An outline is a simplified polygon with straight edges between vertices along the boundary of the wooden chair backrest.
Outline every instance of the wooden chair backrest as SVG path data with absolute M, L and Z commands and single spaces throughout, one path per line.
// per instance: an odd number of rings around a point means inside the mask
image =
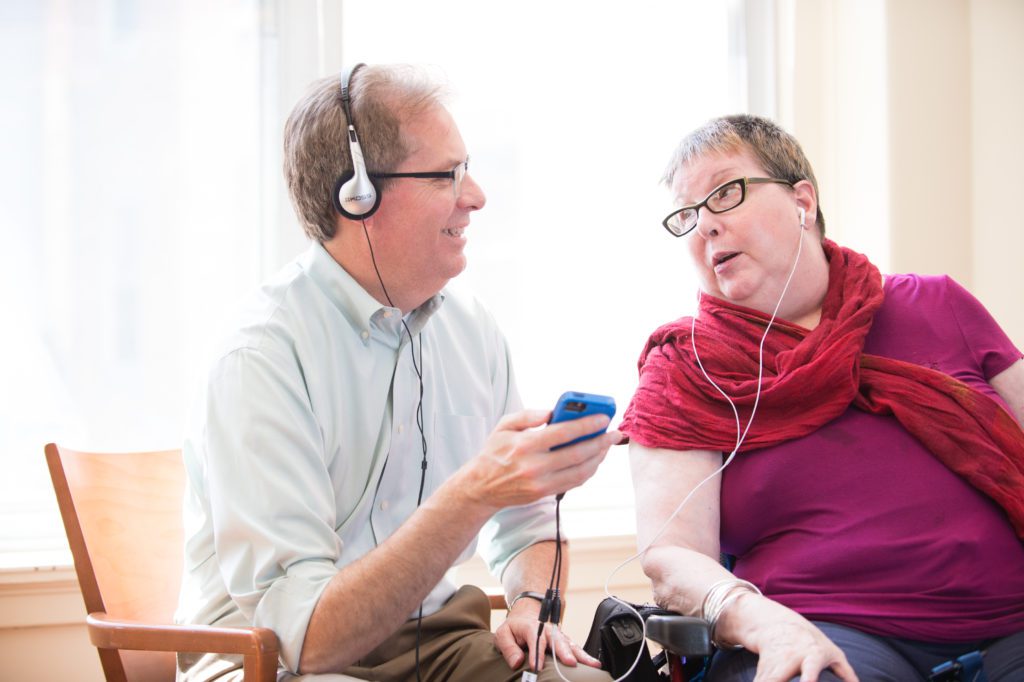
M 87 612 L 103 612 L 120 619 L 161 624 L 172 624 L 180 587 L 183 558 L 182 506 L 184 486 L 184 471 L 180 450 L 134 453 L 85 453 L 49 444 L 46 454 Z M 120 651 L 120 661 L 129 680 L 174 679 L 175 656 L 171 652 Z M 111 675 L 102 649 L 101 656 L 109 680 Z

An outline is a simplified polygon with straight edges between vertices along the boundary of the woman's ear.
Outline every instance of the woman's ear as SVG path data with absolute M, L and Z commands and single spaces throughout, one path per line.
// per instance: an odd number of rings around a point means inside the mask
M 806 180 L 801 180 L 793 185 L 794 197 L 797 204 L 797 211 L 800 221 L 801 227 L 808 229 L 812 226 L 816 225 L 817 219 L 817 200 L 815 191 L 812 183 Z

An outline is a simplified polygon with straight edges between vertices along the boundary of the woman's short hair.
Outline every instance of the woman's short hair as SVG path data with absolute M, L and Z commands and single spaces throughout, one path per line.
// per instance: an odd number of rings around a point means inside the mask
M 817 225 L 821 234 L 825 234 L 825 219 L 821 209 L 819 188 L 814 172 L 799 143 L 795 138 L 771 120 L 754 115 L 740 114 L 715 118 L 688 134 L 677 147 L 662 179 L 666 185 L 671 185 L 678 170 L 684 165 L 709 153 L 730 153 L 746 150 L 751 151 L 768 175 L 795 183 L 801 180 L 806 180 L 812 183 L 818 200 Z
M 295 211 L 307 235 L 321 243 L 335 236 L 337 221 L 332 196 L 337 178 L 353 169 L 347 133 L 348 126 L 341 100 L 340 79 L 337 75 L 315 81 L 292 111 L 285 125 L 283 159 L 284 175 Z M 372 173 L 392 172 L 412 152 L 404 135 L 402 123 L 443 103 L 444 91 L 442 86 L 422 70 L 406 65 L 366 65 L 356 71 L 350 84 L 352 114 L 368 171 Z M 384 192 L 389 183 L 387 179 L 374 179 L 378 191 Z

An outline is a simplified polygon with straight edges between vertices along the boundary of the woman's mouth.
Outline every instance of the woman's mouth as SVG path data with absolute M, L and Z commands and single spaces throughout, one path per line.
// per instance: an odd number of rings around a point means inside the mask
M 740 252 L 724 252 L 713 257 L 713 269 L 717 271 L 722 266 L 740 254 Z

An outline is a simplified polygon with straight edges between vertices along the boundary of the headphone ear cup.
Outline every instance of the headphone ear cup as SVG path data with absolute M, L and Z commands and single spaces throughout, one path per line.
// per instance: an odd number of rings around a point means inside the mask
M 332 198 L 335 209 L 344 217 L 354 220 L 364 219 L 373 215 L 380 206 L 381 194 L 369 175 L 354 125 L 350 103 L 350 80 L 357 70 L 366 65 L 359 63 L 352 70 L 343 72 L 341 76 L 341 102 L 347 123 L 347 135 L 349 156 L 353 171 L 344 174 L 336 181 Z
M 357 177 L 355 172 L 347 171 L 337 179 L 332 194 L 332 199 L 335 210 L 343 216 L 351 220 L 357 220 L 369 218 L 378 210 L 382 197 L 382 193 L 368 176 L 364 175 Z M 344 200 L 345 196 L 351 197 L 348 201 Z

